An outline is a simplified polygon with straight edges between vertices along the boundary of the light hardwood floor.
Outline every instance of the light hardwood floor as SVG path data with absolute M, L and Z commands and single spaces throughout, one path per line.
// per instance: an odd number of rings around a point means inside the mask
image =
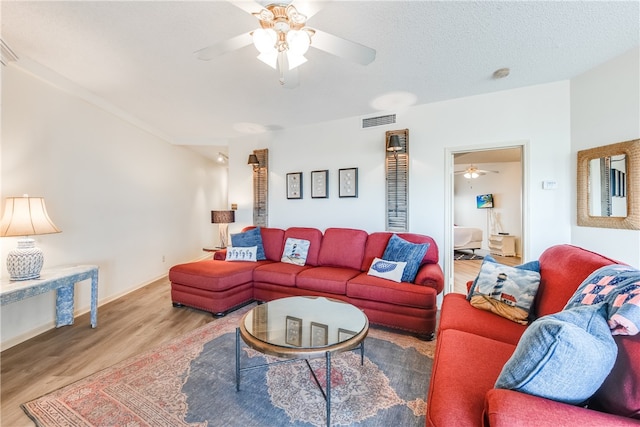
M 216 320 L 209 313 L 187 308 L 175 308 L 171 305 L 169 281 L 165 278 L 100 307 L 98 311 L 98 326 L 95 330 L 89 327 L 89 313 L 77 317 L 73 325 L 51 330 L 0 353 L 0 398 L 1 404 L 0 425 L 14 427 L 33 426 L 33 422 L 22 411 L 19 405 L 109 367 L 127 358 L 141 353 L 205 324 Z M 455 291 L 466 293 L 466 281 L 475 279 L 482 261 L 456 261 L 454 269 Z M 510 265 L 517 265 L 520 259 L 495 257 L 498 261 Z
M 92 329 L 89 325 L 89 313 L 76 317 L 74 325 L 51 330 L 0 353 L 1 372 L 0 395 L 1 406 L 0 425 L 14 427 L 35 425 L 20 408 L 21 404 L 45 394 L 111 366 L 127 358 L 146 351 L 209 322 L 216 320 L 211 314 L 187 308 L 174 308 L 171 303 L 169 281 L 165 278 L 100 307 L 98 311 L 98 328 Z

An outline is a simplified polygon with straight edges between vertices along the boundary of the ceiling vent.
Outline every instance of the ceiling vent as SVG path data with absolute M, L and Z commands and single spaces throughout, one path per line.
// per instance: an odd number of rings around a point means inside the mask
M 5 66 L 10 62 L 18 60 L 17 56 L 12 50 L 4 41 L 0 39 L 0 43 L 1 53 L 0 63 Z
M 391 114 L 389 115 L 379 116 L 375 117 L 367 118 L 362 119 L 362 127 L 363 129 L 372 127 L 392 124 L 396 123 L 396 114 Z

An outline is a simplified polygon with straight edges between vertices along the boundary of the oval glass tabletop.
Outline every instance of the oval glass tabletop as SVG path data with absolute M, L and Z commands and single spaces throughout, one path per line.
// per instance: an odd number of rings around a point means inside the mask
M 299 349 L 319 349 L 336 345 L 349 340 L 363 331 L 368 325 L 367 317 L 361 310 L 352 305 L 342 301 L 320 297 L 289 297 L 275 300 L 259 305 L 246 314 L 243 325 L 247 332 L 257 339 L 269 345 Z

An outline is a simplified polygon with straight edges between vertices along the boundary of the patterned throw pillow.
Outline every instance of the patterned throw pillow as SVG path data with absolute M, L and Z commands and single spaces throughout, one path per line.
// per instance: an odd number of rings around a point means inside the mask
M 378 258 L 375 257 L 367 274 L 373 276 L 382 278 L 398 282 L 402 282 L 402 276 L 407 264 L 406 262 L 400 262 L 390 261 Z
M 231 235 L 231 239 L 232 247 L 250 247 L 257 246 L 257 254 L 256 256 L 257 260 L 265 260 L 266 257 L 261 236 L 260 226 L 255 228 L 241 233 Z
M 281 262 L 289 263 L 302 266 L 305 265 L 306 260 L 308 253 L 310 245 L 310 241 L 308 240 L 291 238 L 287 238 L 281 260 Z
M 389 261 L 398 261 L 407 263 L 402 276 L 402 282 L 412 282 L 414 281 L 422 261 L 429 247 L 429 243 L 415 244 L 407 241 L 394 234 L 393 233 L 386 247 L 382 259 Z
M 569 308 L 584 305 L 590 305 L 604 303 L 607 308 L 607 317 L 609 326 L 613 335 L 636 335 L 640 330 L 640 270 L 628 266 L 615 264 L 602 267 L 591 274 L 578 288 L 568 303 L 565 308 Z
M 495 384 L 495 388 L 509 389 L 574 405 L 581 404 L 591 397 L 603 383 L 613 367 L 617 356 L 617 346 L 607 326 L 604 307 L 596 305 L 577 307 L 536 319 L 524 332 L 513 354 L 504 366 Z
M 506 266 L 498 263 L 490 256 L 486 256 L 482 264 L 481 269 L 468 295 L 468 299 L 474 307 L 489 311 L 518 323 L 525 325 L 529 323 L 529 317 L 531 308 L 540 283 L 539 265 L 537 261 L 516 267 Z
M 256 262 L 257 246 L 251 247 L 227 247 L 226 252 L 226 261 L 245 261 Z

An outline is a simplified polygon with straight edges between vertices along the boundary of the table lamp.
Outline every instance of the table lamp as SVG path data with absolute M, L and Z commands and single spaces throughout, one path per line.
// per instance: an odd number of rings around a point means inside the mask
M 49 218 L 43 197 L 30 197 L 26 195 L 22 197 L 7 197 L 4 212 L 0 225 L 0 237 L 23 236 L 18 241 L 18 247 L 9 252 L 7 258 L 7 267 L 11 280 L 26 280 L 39 278 L 44 259 L 42 250 L 35 246 L 35 240 L 29 236 L 61 232 Z
M 211 222 L 219 225 L 219 229 L 220 247 L 226 248 L 228 244 L 228 224 L 235 222 L 235 211 L 231 210 L 227 210 L 223 211 L 211 211 Z

